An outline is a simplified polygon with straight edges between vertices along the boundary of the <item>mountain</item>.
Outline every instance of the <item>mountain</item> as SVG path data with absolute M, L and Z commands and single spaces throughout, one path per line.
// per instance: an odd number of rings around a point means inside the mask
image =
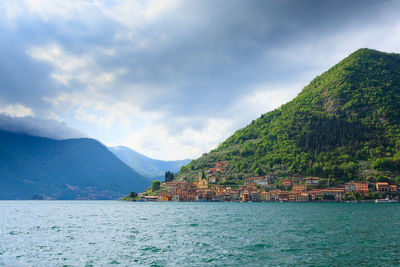
M 86 138 L 78 139 L 56 140 L 46 138 L 14 133 L 0 130 L 0 199 L 27 199 L 32 197 L 37 198 L 66 199 L 116 199 L 132 191 L 140 192 L 151 184 L 150 180 L 137 173 L 121 161 L 104 146 L 96 140 Z
M 110 147 L 109 150 L 125 163 L 132 168 L 142 175 L 150 178 L 154 180 L 160 179 L 163 180 L 166 171 L 177 173 L 182 166 L 189 163 L 191 160 L 189 159 L 173 161 L 164 161 L 160 160 L 152 159 L 133 150 L 122 146 L 116 147 Z
M 338 184 L 351 180 L 384 181 L 394 179 L 400 184 L 400 54 L 385 53 L 365 48 L 358 50 L 318 77 L 305 87 L 298 96 L 291 101 L 251 122 L 248 126 L 237 131 L 215 149 L 182 168 L 180 175 L 193 179 L 201 171 L 213 167 L 217 161 L 227 161 L 231 164 L 225 174 L 229 183 L 240 183 L 244 178 L 255 175 L 272 174 L 284 177 L 309 175 L 328 178 L 332 184 Z

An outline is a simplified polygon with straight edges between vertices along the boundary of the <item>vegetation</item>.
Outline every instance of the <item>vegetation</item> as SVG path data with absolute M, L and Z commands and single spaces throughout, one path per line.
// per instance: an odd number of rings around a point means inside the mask
M 139 195 L 135 192 L 131 192 L 126 196 L 121 198 L 121 200 L 130 201 L 136 201 L 138 196 Z
M 154 192 L 160 189 L 160 185 L 161 185 L 160 181 L 156 180 L 157 181 L 153 181 L 152 184 L 152 191 Z
M 400 169 L 400 55 L 384 53 L 368 49 L 360 49 L 315 79 L 293 100 L 277 109 L 263 115 L 246 127 L 237 131 L 215 149 L 181 168 L 179 175 L 192 179 L 207 168 L 212 168 L 217 161 L 230 161 L 226 175 L 228 179 L 226 183 L 239 183 L 247 177 L 269 173 L 283 177 L 295 175 L 314 176 L 329 178 L 330 185 L 341 183 L 351 180 L 366 180 L 373 182 L 380 180 L 392 180 L 399 183 Z
M 169 182 L 173 180 L 174 178 L 174 173 L 169 171 L 165 172 L 165 180 L 163 181 L 168 182 Z

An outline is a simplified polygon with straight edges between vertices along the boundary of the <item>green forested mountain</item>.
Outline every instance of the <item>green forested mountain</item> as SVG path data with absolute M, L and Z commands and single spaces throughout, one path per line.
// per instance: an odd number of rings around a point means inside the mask
M 285 177 L 293 175 L 309 175 L 330 178 L 331 181 L 338 183 L 356 179 L 369 181 L 395 179 L 400 176 L 400 55 L 385 53 L 368 49 L 359 49 L 323 74 L 315 78 L 296 98 L 277 109 L 263 115 L 244 128 L 237 131 L 214 150 L 193 161 L 181 169 L 180 175 L 192 178 L 201 171 L 214 166 L 216 161 L 226 160 L 231 163 L 226 175 L 229 183 L 239 182 L 245 177 L 270 173 Z

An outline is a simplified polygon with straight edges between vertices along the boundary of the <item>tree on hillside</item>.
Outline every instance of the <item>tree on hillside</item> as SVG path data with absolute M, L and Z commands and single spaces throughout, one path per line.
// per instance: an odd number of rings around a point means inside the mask
M 161 185 L 160 181 L 156 180 L 157 181 L 153 181 L 152 184 L 152 190 L 153 192 L 159 190 L 160 188 L 160 183 Z
M 174 173 L 170 171 L 166 171 L 168 172 L 165 172 L 165 182 L 169 182 L 173 180 L 174 178 Z

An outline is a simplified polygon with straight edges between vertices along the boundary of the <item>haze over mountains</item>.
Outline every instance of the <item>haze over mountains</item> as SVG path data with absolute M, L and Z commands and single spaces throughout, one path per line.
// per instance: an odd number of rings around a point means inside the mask
M 134 171 L 114 155 L 101 143 L 93 139 L 86 138 L 59 140 L 14 133 L 0 130 L 0 199 L 27 199 L 36 195 L 52 199 L 117 199 L 131 191 L 140 192 L 151 184 L 150 180 Z
M 116 147 L 109 147 L 110 151 L 112 152 L 125 163 L 133 169 L 142 175 L 148 177 L 153 180 L 159 179 L 163 180 L 166 171 L 171 171 L 175 173 L 179 172 L 179 170 L 183 165 L 188 164 L 191 160 L 189 159 L 173 161 L 167 161 L 152 159 L 129 148 L 121 146 Z
M 285 177 L 296 175 L 310 175 L 329 178 L 332 183 L 341 183 L 351 180 L 386 181 L 395 179 L 400 183 L 400 55 L 381 52 L 369 49 L 359 49 L 308 84 L 295 99 L 253 121 L 246 127 L 237 131 L 217 148 L 199 158 L 182 168 L 180 175 L 193 179 L 202 171 L 212 167 L 218 161 L 227 161 L 231 163 L 225 175 L 229 178 L 227 183 L 237 183 L 250 176 L 269 173 Z

